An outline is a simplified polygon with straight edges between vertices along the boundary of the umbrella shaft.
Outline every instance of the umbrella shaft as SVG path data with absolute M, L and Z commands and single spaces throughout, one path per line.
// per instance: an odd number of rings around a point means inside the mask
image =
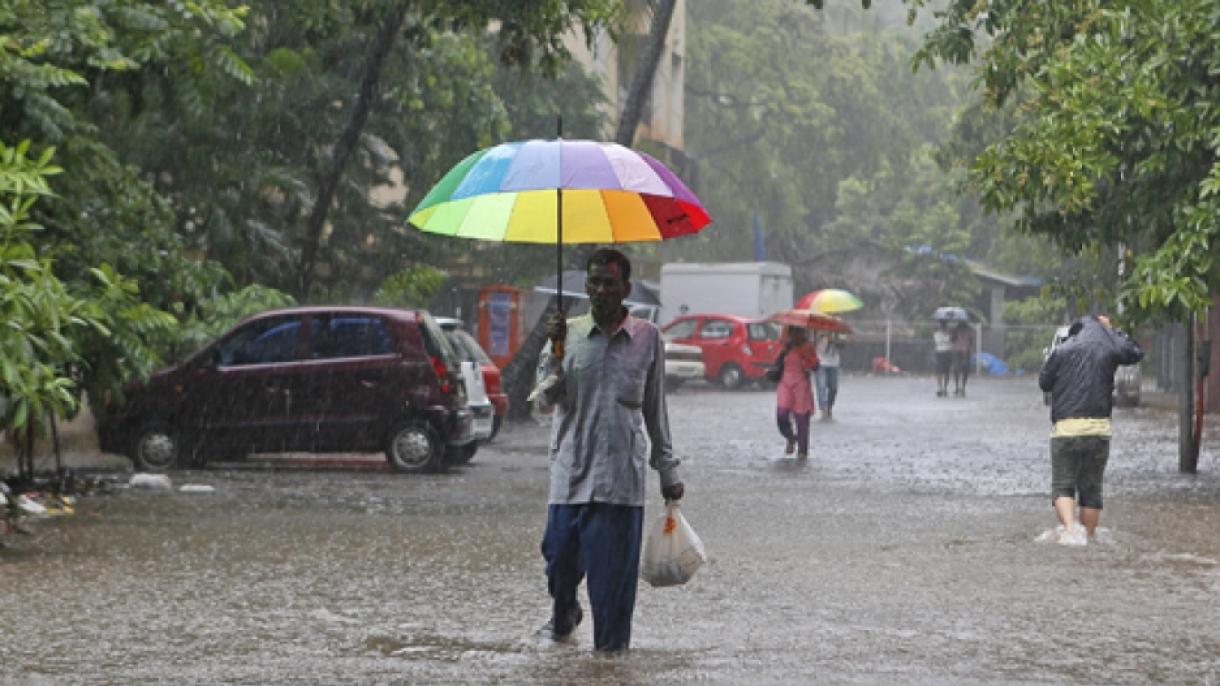
M 563 268 L 562 250 L 563 246 L 563 194 L 562 189 L 557 189 L 557 232 L 556 249 L 557 253 L 556 258 L 558 291 L 558 308 L 561 313 L 564 311 L 563 302 L 563 290 L 562 286 Z

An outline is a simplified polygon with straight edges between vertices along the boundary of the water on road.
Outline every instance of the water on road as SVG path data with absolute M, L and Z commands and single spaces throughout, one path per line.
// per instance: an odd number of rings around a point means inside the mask
M 674 439 L 689 490 L 682 508 L 707 545 L 710 560 L 685 588 L 640 588 L 632 650 L 621 658 L 594 655 L 588 622 L 565 644 L 536 637 L 549 609 L 538 546 L 544 521 L 546 486 L 545 428 L 514 425 L 466 466 L 441 475 L 405 476 L 386 471 L 377 456 L 348 468 L 271 470 L 233 464 L 172 474 L 175 484 L 211 484 L 209 493 L 126 491 L 83 499 L 75 517 L 38 524 L 35 535 L 0 553 L 0 684 L 341 683 L 378 684 L 946 684 L 1220 684 L 1220 459 L 1205 445 L 1198 477 L 1177 474 L 1176 425 L 1171 411 L 1149 407 L 1117 411 L 1100 540 L 1083 548 L 1036 541 L 1055 522 L 1046 493 L 1049 476 L 1047 412 L 1031 379 L 973 382 L 969 398 L 936 399 L 929 379 L 845 377 L 833 423 L 815 421 L 809 463 L 786 459 L 773 423 L 774 396 L 764 391 L 726 392 L 695 384 L 670 395 Z M 645 519 L 660 511 L 657 493 Z

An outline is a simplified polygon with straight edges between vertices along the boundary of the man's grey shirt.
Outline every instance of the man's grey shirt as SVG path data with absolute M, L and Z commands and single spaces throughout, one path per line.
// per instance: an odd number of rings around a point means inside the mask
M 557 366 L 549 342 L 540 360 L 536 398 L 543 409 L 554 407 L 550 446 L 550 504 L 580 504 L 594 502 L 634 506 L 644 506 L 647 465 L 658 471 L 662 489 L 678 482 L 678 460 L 673 456 L 664 390 L 664 341 L 655 325 L 629 315 L 609 339 L 605 336 L 588 314 L 569 320 L 563 361 Z

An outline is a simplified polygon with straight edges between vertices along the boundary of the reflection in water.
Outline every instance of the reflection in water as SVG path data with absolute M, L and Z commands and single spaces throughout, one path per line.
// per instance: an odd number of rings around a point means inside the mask
M 710 560 L 686 588 L 640 588 L 632 652 L 619 658 L 594 655 L 588 622 L 566 643 L 537 637 L 549 608 L 538 547 L 545 515 L 546 429 L 509 431 L 480 452 L 471 466 L 442 475 L 404 476 L 381 470 L 285 471 L 225 468 L 175 475 L 176 482 L 211 485 L 212 493 L 130 491 L 81 500 L 77 516 L 39 525 L 35 536 L 0 554 L 0 683 L 273 683 L 746 684 L 839 683 L 1216 683 L 1220 675 L 1220 645 L 1214 621 L 1220 614 L 1220 463 L 1208 453 L 1196 478 L 1177 475 L 1172 420 L 1143 409 L 1117 416 L 1101 536 L 1081 548 L 1036 543 L 1055 521 L 1048 496 L 1047 417 L 1031 384 L 982 381 L 969 399 L 950 404 L 925 402 L 926 380 L 847 378 L 834 423 L 816 423 L 808 465 L 784 460 L 769 394 L 682 390 L 671 398 L 676 450 L 686 461 L 687 511 L 707 546 Z

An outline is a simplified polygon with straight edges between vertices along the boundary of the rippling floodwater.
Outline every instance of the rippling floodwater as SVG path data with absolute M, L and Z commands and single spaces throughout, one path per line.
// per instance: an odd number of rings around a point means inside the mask
M 173 474 L 175 484 L 210 484 L 214 493 L 128 491 L 84 499 L 75 517 L 37 524 L 35 535 L 0 553 L 0 682 L 7 684 L 284 683 L 434 684 L 479 683 L 538 684 L 1054 684 L 1220 684 L 1220 459 L 1205 446 L 1198 477 L 1178 475 L 1175 417 L 1164 409 L 1118 410 L 1100 542 L 1076 549 L 1034 540 L 1055 524 L 1048 497 L 1048 415 L 1031 380 L 974 382 L 968 399 L 933 399 L 931 381 L 847 376 L 833 423 L 815 421 L 809 464 L 786 460 L 773 426 L 772 394 L 687 387 L 670 396 L 674 435 L 689 490 L 684 510 L 708 546 L 710 561 L 686 588 L 640 590 L 632 652 L 617 659 L 592 655 L 588 623 L 571 643 L 554 644 L 534 636 L 549 608 L 538 548 L 546 494 L 545 431 L 515 426 L 461 470 L 421 478 L 385 472 L 377 455 L 346 469 L 266 470 L 237 465 Z

